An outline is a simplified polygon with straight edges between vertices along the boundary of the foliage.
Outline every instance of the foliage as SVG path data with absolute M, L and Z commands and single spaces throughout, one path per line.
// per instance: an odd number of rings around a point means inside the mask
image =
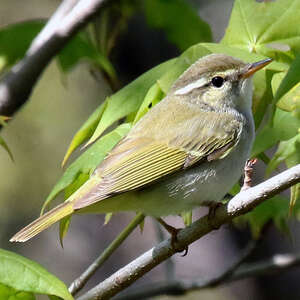
M 120 0 L 118 5 L 109 6 L 101 12 L 99 18 L 84 31 L 75 36 L 58 55 L 57 60 L 62 72 L 68 72 L 81 61 L 86 60 L 105 74 L 112 87 L 116 86 L 117 76 L 113 65 L 110 60 L 110 52 L 117 42 L 117 38 L 126 28 L 126 23 L 137 9 L 142 10 L 150 26 L 164 31 L 167 38 L 184 52 L 178 57 L 163 63 L 147 72 L 125 87 L 105 100 L 75 134 L 63 161 L 64 165 L 74 150 L 84 143 L 91 146 L 65 170 L 46 200 L 42 210 L 61 192 L 65 193 L 66 198 L 82 185 L 105 156 L 121 138 L 127 134 L 132 126 L 167 94 L 173 82 L 190 66 L 201 57 L 211 53 L 223 53 L 237 57 L 245 61 L 252 62 L 269 57 L 274 58 L 273 62 L 254 76 L 254 85 L 253 110 L 257 133 L 251 156 L 262 158 L 266 165 L 267 177 L 282 163 L 289 167 L 300 163 L 300 84 L 300 27 L 295 25 L 299 18 L 300 4 L 299 0 L 282 0 L 258 2 L 253 0 L 236 0 L 225 36 L 219 44 L 211 43 L 211 32 L 209 26 L 198 17 L 190 5 L 185 0 L 146 0 L 142 6 L 139 1 Z M 0 250 L 0 297 L 34 300 L 34 293 L 41 293 L 58 296 L 64 299 L 72 299 L 63 283 L 34 262 L 4 250 Z M 44 21 L 28 21 L 3 27 L 0 31 L 0 73 L 5 71 L 24 56 L 32 40 L 44 25 Z M 250 224 L 254 236 L 258 236 L 264 225 L 271 220 L 280 228 L 286 230 L 286 220 L 289 209 L 287 198 L 276 196 L 241 218 Z M 290 201 L 295 216 L 300 217 L 300 209 L 296 202 L 300 195 L 300 184 L 291 189 Z M 62 240 L 66 233 L 70 222 L 70 217 L 61 221 L 60 234 Z M 186 212 L 183 219 L 187 225 L 192 221 L 191 212 Z M 272 148 L 276 149 L 275 154 L 269 158 L 266 151 Z M 11 154 L 4 140 L 0 136 L 0 144 Z M 111 21 L 117 12 L 118 19 Z M 123 125 L 115 126 L 124 119 Z
M 148 23 L 151 27 L 163 29 L 168 39 L 176 45 L 182 52 L 192 45 L 201 42 L 212 42 L 212 35 L 211 30 L 208 24 L 200 19 L 195 10 L 184 0 L 174 0 L 170 1 L 162 0 L 145 0 L 145 12 Z M 177 18 L 180 13 L 181 18 Z
M 35 300 L 34 294 L 41 294 L 54 295 L 66 300 L 72 300 L 73 298 L 67 289 L 64 283 L 50 273 L 40 265 L 35 262 L 14 253 L 1 249 L 0 250 L 0 298 L 3 299 Z
M 0 136 L 0 146 L 1 146 L 6 150 L 10 157 L 13 162 L 13 156 L 11 151 L 4 139 L 4 138 Z M 0 126 L 4 127 L 5 125 L 6 127 L 6 121 L 10 118 L 3 116 L 0 115 Z

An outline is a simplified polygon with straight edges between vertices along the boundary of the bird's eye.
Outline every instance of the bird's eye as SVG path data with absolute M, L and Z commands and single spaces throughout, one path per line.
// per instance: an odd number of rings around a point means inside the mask
M 220 76 L 217 76 L 213 77 L 211 81 L 213 86 L 218 88 L 222 87 L 222 86 L 224 82 L 224 78 Z

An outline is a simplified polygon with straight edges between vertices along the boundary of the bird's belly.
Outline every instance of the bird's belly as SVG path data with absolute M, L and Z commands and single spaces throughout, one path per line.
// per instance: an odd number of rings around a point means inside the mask
M 145 207 L 145 213 L 155 215 L 163 215 L 176 214 L 181 212 L 190 210 L 198 206 L 208 203 L 221 201 L 239 179 L 241 177 L 245 163 L 249 156 L 249 145 L 245 145 L 244 143 L 240 143 L 228 156 L 223 159 L 209 162 L 200 163 L 199 165 L 189 169 L 181 171 L 152 186 L 143 191 L 143 202 L 148 203 L 152 203 L 153 199 L 156 198 L 157 205 L 153 206 Z

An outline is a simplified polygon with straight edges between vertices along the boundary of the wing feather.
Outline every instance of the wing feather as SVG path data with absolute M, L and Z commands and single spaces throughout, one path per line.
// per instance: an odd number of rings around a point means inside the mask
M 92 176 L 99 176 L 101 179 L 98 185 L 94 187 L 91 191 L 75 201 L 74 205 L 74 209 L 79 209 L 85 207 L 108 197 L 127 191 L 141 188 L 161 178 L 184 168 L 190 167 L 196 163 L 204 159 L 209 161 L 221 158 L 225 156 L 232 150 L 239 139 L 242 124 L 230 115 L 223 119 L 226 124 L 218 125 L 217 136 L 214 129 L 215 124 L 209 121 L 214 119 L 209 116 L 205 115 L 206 119 L 205 126 L 200 127 L 190 126 L 180 126 L 189 130 L 185 136 L 182 130 L 178 131 L 184 139 L 178 138 L 175 131 L 169 134 L 169 142 L 162 142 L 156 137 L 138 137 L 140 135 L 130 134 L 118 144 L 100 165 Z

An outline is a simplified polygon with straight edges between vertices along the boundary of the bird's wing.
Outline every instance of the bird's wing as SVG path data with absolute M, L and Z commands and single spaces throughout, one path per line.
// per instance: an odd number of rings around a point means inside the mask
M 209 161 L 222 158 L 230 152 L 238 141 L 241 130 L 241 124 L 230 114 L 223 116 L 223 120 L 217 124 L 213 121 L 216 116 L 210 115 L 215 112 L 205 112 L 205 121 L 203 125 L 195 126 L 180 124 L 180 131 L 173 130 L 174 133 L 169 133 L 169 137 L 168 142 L 162 142 L 152 137 L 136 137 L 130 134 L 118 143 L 112 151 L 100 165 L 92 176 L 96 176 L 100 177 L 97 185 L 93 187 L 90 191 L 74 201 L 73 209 L 79 209 L 87 206 L 114 195 L 127 191 L 141 188 L 165 176 L 184 168 L 190 167 L 200 161 L 205 159 Z M 184 138 L 178 139 L 178 132 Z M 191 124 L 196 120 L 190 120 Z

